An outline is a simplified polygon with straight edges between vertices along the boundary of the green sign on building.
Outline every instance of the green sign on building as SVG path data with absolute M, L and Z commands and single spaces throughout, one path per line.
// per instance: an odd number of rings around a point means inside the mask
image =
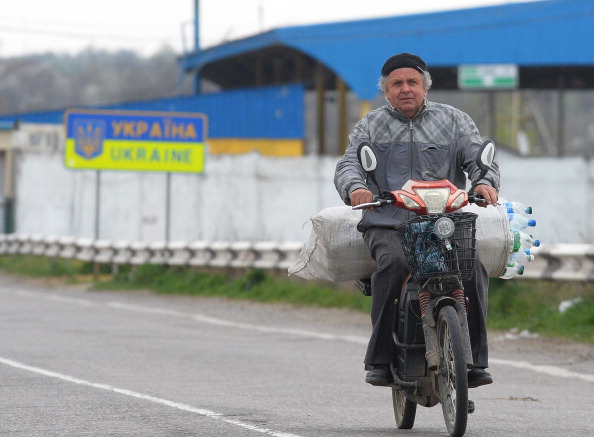
M 460 65 L 458 68 L 458 85 L 460 89 L 514 89 L 518 87 L 519 81 L 518 66 L 514 64 L 478 64 L 474 65 Z

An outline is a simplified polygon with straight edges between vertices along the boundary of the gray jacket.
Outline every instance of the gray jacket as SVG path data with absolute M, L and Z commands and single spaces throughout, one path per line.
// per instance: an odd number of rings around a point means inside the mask
M 337 163 L 334 181 L 337 190 L 345 203 L 350 204 L 349 194 L 357 188 L 366 188 L 376 194 L 380 191 L 367 177 L 357 159 L 357 148 L 361 142 L 370 142 L 378 158 L 376 177 L 381 189 L 392 191 L 401 189 L 407 180 L 434 180 L 449 179 L 457 188 L 466 189 L 467 179 L 474 180 L 481 170 L 475 164 L 478 149 L 482 143 L 482 139 L 472 119 L 465 113 L 449 105 L 426 101 L 412 121 L 401 112 L 387 105 L 370 112 L 358 122 L 349 138 L 349 145 L 344 155 Z M 387 206 L 373 210 L 365 210 L 358 230 L 363 231 L 370 227 L 393 227 L 406 221 L 414 214 L 399 208 Z M 499 191 L 499 171 L 498 166 L 495 161 L 492 168 L 480 182 L 492 186 Z

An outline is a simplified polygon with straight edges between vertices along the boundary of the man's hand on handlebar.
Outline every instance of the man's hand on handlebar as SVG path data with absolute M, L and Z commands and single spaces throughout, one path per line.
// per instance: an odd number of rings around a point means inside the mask
M 494 187 L 484 184 L 478 184 L 474 189 L 475 192 L 483 197 L 485 201 L 481 201 L 476 203 L 478 206 L 485 207 L 488 205 L 496 205 L 498 198 L 498 194 Z
M 367 189 L 359 188 L 351 192 L 349 196 L 352 206 L 356 206 L 364 203 L 368 203 L 373 202 L 373 193 Z

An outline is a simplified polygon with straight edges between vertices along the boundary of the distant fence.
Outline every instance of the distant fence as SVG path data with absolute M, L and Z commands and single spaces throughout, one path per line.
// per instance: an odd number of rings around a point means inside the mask
M 179 241 L 165 242 L 140 242 L 95 240 L 83 238 L 43 236 L 39 235 L 0 234 L 0 255 L 34 255 L 78 260 L 95 263 L 140 265 L 145 264 L 160 264 L 176 266 L 232 268 L 254 268 L 280 270 L 286 270 L 296 262 L 303 243 L 299 242 L 272 242 L 268 241 L 256 242 L 241 241 L 233 242 L 183 242 Z M 533 249 L 535 260 L 526 266 L 525 274 L 520 278 L 568 281 L 594 281 L 594 245 L 578 244 L 558 244 Z
M 535 255 L 535 260 L 527 264 L 523 277 L 534 279 L 538 279 L 568 281 L 594 281 L 594 245 L 588 244 L 556 244 L 531 249 L 531 253 Z

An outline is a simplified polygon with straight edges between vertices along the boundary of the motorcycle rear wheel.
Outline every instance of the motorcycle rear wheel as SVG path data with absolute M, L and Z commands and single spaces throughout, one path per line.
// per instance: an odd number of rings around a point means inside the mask
M 403 389 L 392 387 L 392 396 L 395 419 L 398 429 L 411 429 L 414 424 L 417 404 L 414 402 L 406 398 Z
M 440 356 L 440 369 L 438 375 L 438 384 L 444 419 L 449 433 L 453 437 L 462 437 L 466 430 L 468 414 L 468 385 L 467 368 L 463 346 L 461 325 L 456 310 L 450 306 L 445 306 L 440 310 L 438 318 L 438 333 Z

